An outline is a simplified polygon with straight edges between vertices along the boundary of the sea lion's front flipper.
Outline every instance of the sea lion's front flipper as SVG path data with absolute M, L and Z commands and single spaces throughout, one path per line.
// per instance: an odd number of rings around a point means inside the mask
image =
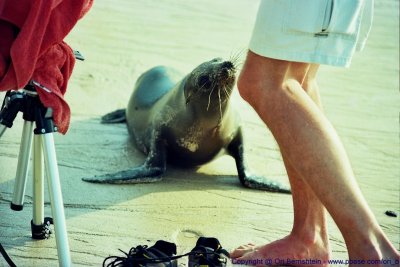
M 155 138 L 147 158 L 144 164 L 135 168 L 119 172 L 96 176 L 91 178 L 82 178 L 83 181 L 95 183 L 122 184 L 147 183 L 155 182 L 162 180 L 161 175 L 165 173 L 166 167 L 166 146 L 161 138 Z
M 291 192 L 290 188 L 276 181 L 271 180 L 265 177 L 259 176 L 252 174 L 246 162 L 244 157 L 243 140 L 241 129 L 239 129 L 235 137 L 229 145 L 227 149 L 229 154 L 234 158 L 236 163 L 239 179 L 243 186 L 254 189 L 263 190 L 273 192 L 286 193 L 290 194 Z

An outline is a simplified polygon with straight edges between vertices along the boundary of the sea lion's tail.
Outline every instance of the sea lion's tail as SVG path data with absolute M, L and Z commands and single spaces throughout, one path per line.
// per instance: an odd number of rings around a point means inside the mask
M 126 121 L 126 109 L 118 109 L 101 117 L 101 123 L 107 124 L 118 123 L 125 123 Z

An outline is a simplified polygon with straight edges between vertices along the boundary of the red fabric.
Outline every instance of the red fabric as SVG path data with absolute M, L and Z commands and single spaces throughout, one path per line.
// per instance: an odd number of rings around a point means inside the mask
M 36 87 L 41 101 L 45 106 L 53 109 L 54 120 L 61 133 L 65 134 L 68 130 L 70 118 L 70 109 L 63 97 L 66 91 L 68 80 L 72 73 L 75 60 L 72 50 L 63 40 L 77 22 L 92 6 L 93 0 L 0 0 L 0 91 L 23 88 L 32 79 L 51 91 L 49 92 L 40 87 Z

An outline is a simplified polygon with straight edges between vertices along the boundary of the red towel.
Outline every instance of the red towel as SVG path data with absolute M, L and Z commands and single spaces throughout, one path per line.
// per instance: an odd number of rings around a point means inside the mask
M 74 66 L 75 60 L 72 50 L 63 40 L 77 22 L 92 6 L 94 0 L 0 0 L 0 91 L 23 88 L 31 79 L 42 86 L 36 86 L 41 102 L 46 106 L 53 109 L 54 121 L 61 133 L 65 134 L 68 130 L 70 119 L 70 109 L 63 97 L 66 91 L 68 80 L 71 75 Z

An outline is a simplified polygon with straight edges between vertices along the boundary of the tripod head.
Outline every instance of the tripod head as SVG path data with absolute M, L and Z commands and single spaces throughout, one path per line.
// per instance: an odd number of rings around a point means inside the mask
M 20 90 L 12 90 L 7 92 L 2 105 L 0 113 L 0 137 L 4 132 L 6 127 L 11 128 L 16 117 L 19 111 L 23 113 L 23 119 L 26 121 L 32 121 L 36 122 L 36 129 L 34 130 L 35 134 L 43 134 L 57 131 L 57 127 L 54 125 L 52 117 L 52 109 L 44 107 L 39 98 L 34 85 L 31 82 Z
M 35 121 L 37 128 L 35 129 L 35 133 L 40 134 L 48 133 L 57 131 L 57 127 L 53 124 L 52 114 L 53 112 L 51 108 L 45 108 L 40 101 L 34 85 L 41 87 L 41 84 L 31 80 L 23 89 L 7 91 L 0 110 L 0 138 L 6 129 L 7 128 L 11 128 L 16 117 L 19 111 L 23 113 L 23 119 L 27 121 Z M 81 61 L 85 60 L 84 56 L 77 50 L 72 51 L 76 59 Z M 44 90 L 48 89 L 42 86 Z

